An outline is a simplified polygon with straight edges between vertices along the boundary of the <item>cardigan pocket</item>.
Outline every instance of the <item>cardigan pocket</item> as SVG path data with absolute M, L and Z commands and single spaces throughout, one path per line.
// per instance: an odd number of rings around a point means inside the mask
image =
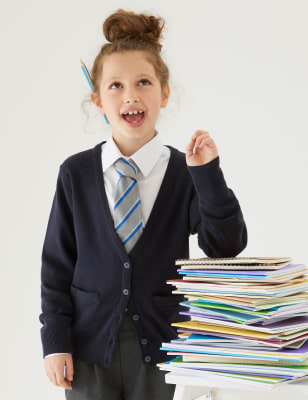
M 83 346 L 84 341 L 93 340 L 99 335 L 102 328 L 102 311 L 101 296 L 99 292 L 88 292 L 71 285 L 71 294 L 74 310 L 72 324 L 72 335 L 74 346 L 78 348 Z
M 90 292 L 82 290 L 72 285 L 71 286 L 71 294 L 75 299 L 84 303 L 89 303 L 87 304 L 95 303 L 100 301 L 100 293 L 96 292 Z

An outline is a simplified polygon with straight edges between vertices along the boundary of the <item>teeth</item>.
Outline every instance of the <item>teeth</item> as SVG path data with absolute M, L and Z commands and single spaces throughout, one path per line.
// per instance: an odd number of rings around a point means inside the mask
M 123 115 L 130 114 L 130 115 L 134 114 L 143 113 L 143 111 L 136 110 L 134 111 L 130 111 L 126 113 L 123 113 Z

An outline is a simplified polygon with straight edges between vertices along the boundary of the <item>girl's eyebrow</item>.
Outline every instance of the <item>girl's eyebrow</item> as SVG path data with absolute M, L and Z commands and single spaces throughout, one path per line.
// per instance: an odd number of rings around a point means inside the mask
M 143 76 L 147 76 L 152 79 L 154 79 L 154 77 L 149 74 L 145 73 L 141 73 L 137 75 L 136 76 L 136 77 Z M 105 81 L 106 83 L 110 81 L 111 80 L 116 79 L 121 80 L 121 78 L 117 77 L 111 77 L 109 78 Z

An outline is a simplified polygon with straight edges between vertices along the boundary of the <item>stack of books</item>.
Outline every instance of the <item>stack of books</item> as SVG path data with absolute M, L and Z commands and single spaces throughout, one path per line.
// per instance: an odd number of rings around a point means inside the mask
M 187 322 L 174 322 L 170 324 L 177 327 L 178 338 L 168 343 L 162 343 L 161 349 L 175 356 L 171 361 L 156 364 L 161 369 L 167 371 L 176 371 L 186 375 L 200 376 L 206 378 L 223 379 L 235 383 L 254 385 L 268 388 L 308 378 L 308 268 L 302 264 L 293 264 L 291 257 L 259 257 L 209 258 L 178 259 L 175 264 L 180 266 L 178 272 L 182 279 L 169 280 L 167 283 L 175 286 L 174 294 L 184 294 L 186 301 L 180 303 L 184 310 L 179 313 L 190 317 Z

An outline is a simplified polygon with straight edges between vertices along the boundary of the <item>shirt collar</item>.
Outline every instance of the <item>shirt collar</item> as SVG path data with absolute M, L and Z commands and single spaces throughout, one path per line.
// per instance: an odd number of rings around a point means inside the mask
M 108 139 L 102 147 L 102 156 L 103 172 L 105 172 L 118 158 L 122 157 L 127 160 L 130 158 L 135 162 L 142 173 L 145 177 L 150 173 L 152 169 L 158 161 L 160 157 L 163 150 L 163 145 L 161 139 L 157 130 L 155 129 L 156 134 L 153 138 L 139 149 L 133 154 L 129 157 L 123 155 L 116 144 L 114 140 L 112 134 Z

